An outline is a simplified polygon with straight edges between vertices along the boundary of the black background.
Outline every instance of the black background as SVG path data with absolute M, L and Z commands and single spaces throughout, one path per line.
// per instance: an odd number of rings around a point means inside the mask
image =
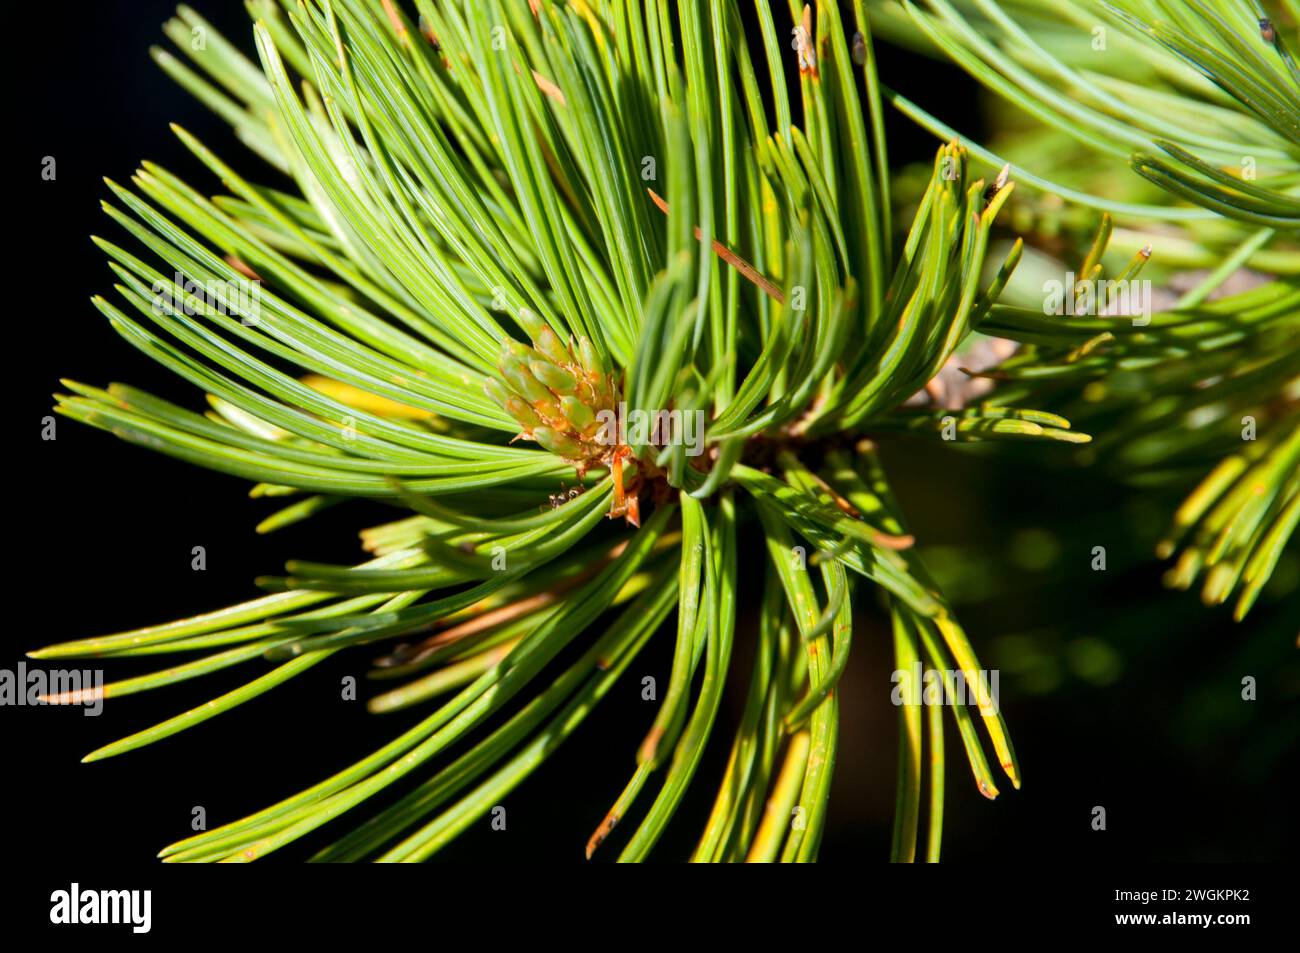
M 39 428 L 61 376 L 96 385 L 122 380 L 197 408 L 201 398 L 119 340 L 87 298 L 111 291 L 112 276 L 87 235 L 123 236 L 99 210 L 104 174 L 125 183 L 141 158 L 153 159 L 209 193 L 220 188 L 167 130 L 174 119 L 239 166 L 240 148 L 219 122 L 171 82 L 146 55 L 172 5 L 133 0 L 62 5 L 56 29 L 47 6 L 12 7 L 10 99 L 20 107 L 7 154 L 9 270 L 8 426 L 18 453 L 9 459 L 8 619 L 0 639 L 0 665 L 11 668 L 35 646 L 159 622 L 254 596 L 253 577 L 280 572 L 287 557 L 344 562 L 359 557 L 355 532 L 384 518 L 380 507 L 345 505 L 294 531 L 258 538 L 252 528 L 273 507 L 246 497 L 247 484 L 120 443 L 107 435 L 60 418 L 57 441 L 41 442 Z M 1262 860 L 1283 858 L 1295 844 L 1294 745 L 1295 708 L 1267 701 L 1283 664 L 1293 667 L 1295 605 L 1261 604 L 1251 622 L 1278 645 L 1261 662 L 1261 716 L 1235 729 L 1198 732 L 1186 709 L 1193 690 L 1235 691 L 1241 675 L 1231 664 L 1244 637 L 1223 612 L 1207 613 L 1192 596 L 1159 593 L 1159 566 L 1141 561 L 1063 603 L 1044 599 L 976 606 L 964 617 L 979 650 L 999 631 L 1048 625 L 1057 613 L 1093 619 L 1101 635 L 1140 591 L 1147 622 L 1121 681 L 1104 690 L 1078 686 L 1034 697 L 1003 684 L 1003 703 L 1024 768 L 1026 787 L 989 804 L 976 794 L 953 733 L 949 738 L 945 858 L 961 862 L 1055 864 L 1149 860 Z M 417 716 L 367 716 L 361 703 L 340 700 L 340 678 L 363 675 L 368 657 L 356 654 L 333 659 L 260 699 L 153 747 L 102 763 L 78 765 L 84 753 L 242 683 L 249 668 L 111 703 L 99 719 L 60 708 L 0 708 L 10 775 L 5 786 L 14 856 L 72 867 L 89 862 L 146 863 L 162 845 L 188 834 L 192 807 L 203 806 L 212 825 L 233 819 L 312 783 L 390 739 Z M 651 715 L 630 672 L 578 735 L 508 800 L 509 830 L 495 834 L 483 822 L 437 859 L 488 862 L 528 859 L 579 863 L 585 839 L 625 781 Z M 953 454 L 917 442 L 887 446 L 887 458 L 921 539 L 988 547 L 1001 546 L 1009 526 L 1127 505 L 1121 492 L 1085 473 L 1007 468 L 986 454 Z M 825 862 L 880 861 L 888 856 L 894 785 L 895 719 L 881 686 L 893 666 L 887 630 L 870 617 L 858 634 L 843 699 L 843 738 L 822 858 Z M 975 90 L 963 75 L 901 53 L 883 52 L 885 80 L 976 132 Z M 742 697 L 733 689 L 697 786 L 656 857 L 682 859 L 699 831 Z M 251 35 L 241 3 L 203 0 L 199 10 L 251 54 Z M 891 160 L 927 160 L 936 143 L 891 115 Z M 636 668 L 665 673 L 670 639 L 658 639 Z M 1107 807 L 1109 830 L 1095 833 L 1088 824 L 1094 804 Z M 270 860 L 299 860 L 321 841 L 313 839 Z M 189 568 L 195 545 L 207 548 L 207 572 Z M 57 180 L 39 177 L 43 156 L 57 158 Z M 1079 536 L 1072 557 L 1084 566 L 1092 540 Z M 110 665 L 108 678 L 136 670 Z

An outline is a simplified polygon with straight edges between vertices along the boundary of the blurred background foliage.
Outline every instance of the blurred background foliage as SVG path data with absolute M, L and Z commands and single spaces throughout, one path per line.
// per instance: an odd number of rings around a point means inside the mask
M 1141 442 L 1107 445 L 1107 427 L 1124 429 L 1124 417 L 1093 420 L 1079 407 L 1097 393 L 1083 386 L 1066 414 L 1095 438 L 1092 444 L 1040 454 L 962 446 L 960 463 L 913 440 L 883 449 L 904 505 L 918 514 L 916 533 L 928 563 L 972 631 L 988 637 L 986 664 L 1002 669 L 1002 692 L 1024 763 L 1046 771 L 1045 785 L 1063 798 L 1125 804 L 1120 822 L 1132 836 L 1134 822 L 1146 833 L 1124 843 L 1126 856 L 1184 860 L 1281 858 L 1296 830 L 1293 804 L 1300 739 L 1300 554 L 1293 538 L 1251 613 L 1238 623 L 1224 605 L 1206 608 L 1196 593 L 1161 588 L 1177 580 L 1163 561 L 1170 518 L 1205 470 L 1150 467 L 1213 424 L 1225 434 L 1217 452 L 1231 452 L 1240 425 L 1214 404 L 1184 417 L 1158 450 Z M 893 64 L 950 78 L 922 90 L 881 69 L 921 110 L 999 155 L 1062 186 L 1118 203 L 1173 207 L 1172 196 L 1072 133 L 1040 122 L 1007 98 L 981 86 L 917 29 L 917 19 L 957 8 L 992 37 L 987 0 L 902 4 L 890 1 L 872 6 L 873 26 L 901 50 Z M 1145 247 L 1153 252 L 1141 276 L 1152 281 L 1155 309 L 1169 309 L 1258 231 L 1226 217 L 1178 223 L 1117 214 L 1103 266 L 1112 276 Z M 1026 242 L 1025 256 L 1002 298 L 1004 304 L 1041 309 L 1044 281 L 1076 268 L 1087 253 L 1103 214 L 1016 180 L 1020 183 L 998 225 L 1004 249 L 1018 236 Z M 1157 94 L 1185 81 L 1130 53 L 1099 54 L 1085 29 L 1100 4 L 1015 0 L 999 4 L 1060 61 L 1089 74 L 1150 87 L 1153 121 L 1160 118 Z M 980 812 L 954 811 L 950 857 L 975 856 L 1038 826 L 1044 850 L 1059 849 L 1064 834 L 1030 767 L 1014 802 L 1027 801 L 1029 817 L 1002 820 L 1007 804 L 996 804 L 997 822 L 983 826 Z M 1300 246 L 1285 232 L 1256 244 L 1208 301 L 1300 272 Z M 1142 373 L 1118 373 L 1105 380 L 1111 392 L 1129 389 L 1133 408 L 1155 399 Z M 922 160 L 897 171 L 898 193 L 918 195 L 927 170 Z M 1110 856 L 1110 847 L 1076 832 L 1067 839 L 1097 856 Z M 1295 355 L 1300 343 L 1293 335 L 1269 343 L 1276 356 Z M 1242 701 L 1242 679 L 1254 677 L 1260 689 L 1256 702 Z M 1283 10 L 1276 28 L 1294 38 L 1292 12 Z M 1294 439 L 1295 417 L 1283 414 L 1279 436 Z M 1093 569 L 1096 546 L 1106 547 L 1106 570 Z M 1032 71 L 1046 72 L 1043 60 L 1021 59 Z M 1294 378 L 1281 399 L 1296 401 Z

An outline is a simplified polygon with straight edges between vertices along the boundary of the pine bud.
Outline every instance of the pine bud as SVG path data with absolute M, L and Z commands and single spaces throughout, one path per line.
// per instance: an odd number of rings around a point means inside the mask
M 544 326 L 532 338 L 535 347 L 541 354 L 554 363 L 559 364 L 570 364 L 575 362 L 573 357 L 557 335 L 548 326 Z
M 560 402 L 564 415 L 576 430 L 586 436 L 596 429 L 597 421 L 594 413 L 588 406 L 576 397 L 572 396 L 563 396 Z
M 535 378 L 548 388 L 558 394 L 570 395 L 576 393 L 578 388 L 577 382 L 573 375 L 549 362 L 541 359 L 534 358 L 528 362 L 530 370 Z
M 500 369 L 506 381 L 515 392 L 529 402 L 543 414 L 548 417 L 559 416 L 559 406 L 553 394 L 536 380 L 523 360 L 513 356 L 503 361 Z
M 591 341 L 584 336 L 580 336 L 577 343 L 581 365 L 590 375 L 602 375 L 605 371 L 604 365 Z
M 547 327 L 546 323 L 537 315 L 528 308 L 521 308 L 515 320 L 518 325 L 528 336 L 530 340 L 536 341 L 543 328 Z
M 500 381 L 494 378 L 486 378 L 484 381 L 484 389 L 488 396 L 496 403 L 501 406 L 505 405 L 507 401 L 511 397 L 510 393 Z
M 532 435 L 537 442 L 550 452 L 563 457 L 573 459 L 582 457 L 582 449 L 580 444 L 573 438 L 550 427 L 541 426 L 534 428 Z
M 534 411 L 531 405 L 519 397 L 511 395 L 503 401 L 505 411 L 518 422 L 525 431 L 533 431 L 538 427 L 543 425 L 543 421 Z

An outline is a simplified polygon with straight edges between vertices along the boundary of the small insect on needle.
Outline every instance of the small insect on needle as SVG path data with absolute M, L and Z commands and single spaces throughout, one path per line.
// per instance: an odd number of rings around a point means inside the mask
M 851 51 L 851 55 L 854 63 L 861 65 L 865 63 L 867 58 L 867 49 L 865 37 L 860 31 L 855 31 L 852 38 Z
M 986 205 L 1005 187 L 1009 179 L 1010 173 L 1010 163 L 1004 165 L 993 182 L 986 189 L 983 198 Z

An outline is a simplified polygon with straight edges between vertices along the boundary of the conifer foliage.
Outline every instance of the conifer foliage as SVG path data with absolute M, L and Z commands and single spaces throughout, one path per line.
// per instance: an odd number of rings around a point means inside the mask
M 165 861 L 253 861 L 325 828 L 336 835 L 316 860 L 422 861 L 495 809 L 617 688 L 626 691 L 648 641 L 672 641 L 671 672 L 643 726 L 628 725 L 627 777 L 586 847 L 631 862 L 649 857 L 691 784 L 717 791 L 691 860 L 814 861 L 823 835 L 841 717 L 837 689 L 861 613 L 884 613 L 900 670 L 982 671 L 972 642 L 922 558 L 873 436 L 898 431 L 946 443 L 1022 441 L 1035 453 L 1086 452 L 1126 473 L 1204 474 L 1161 545 L 1178 586 L 1202 577 L 1208 602 L 1236 597 L 1239 618 L 1257 598 L 1300 514 L 1299 285 L 1285 276 L 1230 298 L 1208 300 L 1216 285 L 1297 226 L 1300 81 L 1289 51 L 1296 10 L 1266 27 L 1249 2 L 823 2 L 773 11 L 766 0 L 250 0 L 255 61 L 186 6 L 164 27 L 175 48 L 152 51 L 161 68 L 231 126 L 250 155 L 218 155 L 180 125 L 172 130 L 212 176 L 192 184 L 148 161 L 103 203 L 113 228 L 97 239 L 117 282 L 95 305 L 122 338 L 197 389 L 185 407 L 124 384 L 65 383 L 58 412 L 137 445 L 249 481 L 253 496 L 285 502 L 258 529 L 276 532 L 357 497 L 387 500 L 401 515 L 361 532 L 367 558 L 354 566 L 293 561 L 252 600 L 173 622 L 38 649 L 38 658 L 157 656 L 166 667 L 104 686 L 106 699 L 189 681 L 196 705 L 90 754 L 94 761 L 165 741 L 347 651 L 374 657 L 372 712 L 418 708 L 426 717 L 356 764 L 323 764 L 319 783 L 164 849 Z M 1022 182 L 1107 213 L 1076 274 L 1102 279 L 1113 222 L 1214 222 L 1247 232 L 1200 292 L 1143 322 L 1122 314 L 1062 317 L 1002 299 L 1025 250 L 1004 220 Z M 874 32 L 949 58 L 1057 132 L 1067 126 L 1141 194 L 1098 200 L 946 127 L 878 76 Z M 1006 722 L 985 691 L 939 705 L 902 699 L 894 859 L 940 858 L 946 722 L 951 719 L 974 784 L 990 799 L 1022 777 Z M 1169 109 L 1134 108 L 1143 77 L 1086 71 L 1060 39 L 1095 19 L 1140 50 L 1129 67 L 1165 77 Z M 885 145 L 885 111 L 896 107 L 940 134 L 942 143 L 917 195 L 899 194 Z M 934 387 L 984 334 L 1016 344 L 977 397 L 939 402 Z M 725 763 L 705 759 L 729 681 L 747 687 Z M 238 666 L 249 681 L 216 698 L 203 693 L 203 676 Z M 740 539 L 760 539 L 765 570 L 741 574 Z M 1253 181 L 1222 169 L 1249 153 L 1268 171 Z M 1153 254 L 1146 247 L 1109 277 L 1134 282 Z M 1228 431 L 1243 413 L 1259 421 L 1259 438 L 1244 442 Z M 611 415 L 665 426 L 606 428 Z

